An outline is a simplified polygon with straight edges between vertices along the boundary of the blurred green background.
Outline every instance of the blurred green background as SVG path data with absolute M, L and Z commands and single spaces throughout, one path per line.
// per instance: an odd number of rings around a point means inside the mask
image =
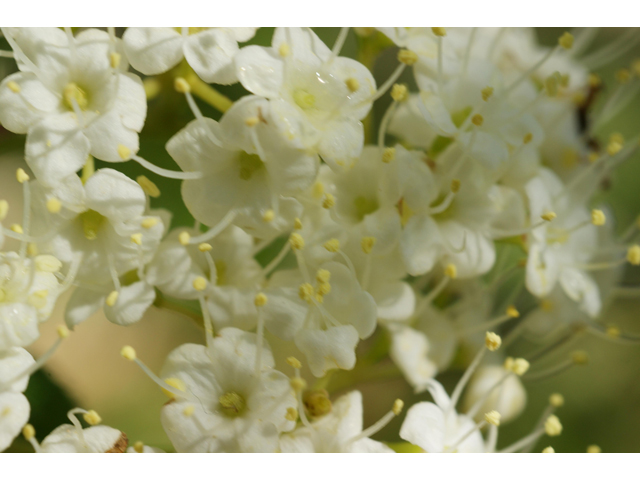
M 44 370 L 33 375 L 26 393 L 32 405 L 31 420 L 40 439 L 66 420 L 66 411 L 75 406 L 97 409 L 107 424 L 125 431 L 132 442 L 139 440 L 171 451 L 171 447 L 160 426 L 159 411 L 166 398 L 157 387 L 132 365 L 122 360 L 118 353 L 122 344 L 131 344 L 153 370 L 158 371 L 169 351 L 184 342 L 202 342 L 200 331 L 189 319 L 151 309 L 140 323 L 126 329 L 110 324 L 98 314 L 77 329 Z M 528 385 L 528 404 L 524 414 L 516 421 L 500 428 L 500 445 L 506 445 L 530 432 L 547 403 L 548 396 L 557 390 L 565 396 L 566 404 L 558 413 L 565 428 L 561 437 L 541 440 L 535 449 L 540 450 L 550 444 L 559 452 L 584 452 L 588 444 L 598 444 L 604 452 L 640 452 L 640 346 L 619 345 L 584 335 L 569 347 L 589 351 L 590 365 L 573 369 L 557 377 Z M 167 140 L 193 118 L 182 96 L 174 91 L 171 76 L 159 76 L 163 93 L 150 101 L 146 124 L 142 133 L 140 155 L 166 168 L 176 167 L 164 149 Z M 623 231 L 640 213 L 640 156 L 636 155 L 618 168 L 612 176 L 610 189 L 601 197 L 613 210 L 618 231 Z M 387 411 L 394 398 L 401 397 L 409 404 L 429 398 L 428 394 L 415 397 L 403 380 L 361 384 L 365 402 L 365 425 L 371 424 Z M 97 163 L 97 167 L 114 167 L 133 177 L 144 173 L 157 183 L 163 193 L 151 206 L 169 208 L 174 214 L 172 228 L 194 222 L 179 199 L 179 183 L 147 173 L 136 163 L 109 165 Z M 16 167 L 22 165 L 24 136 L 14 135 L 0 128 L 0 175 L 10 184 Z M 605 323 L 614 323 L 626 331 L 640 333 L 640 303 L 633 298 L 621 299 L 603 313 Z M 596 133 L 603 140 L 616 131 L 629 139 L 640 132 L 640 98 L 636 97 L 618 117 Z M 633 50 L 596 72 L 603 78 L 605 89 L 598 102 L 613 90 L 615 72 L 635 59 Z M 62 320 L 59 306 L 52 319 L 43 326 L 42 337 L 31 349 L 37 357 L 53 342 L 55 327 Z M 390 50 L 381 55 L 373 70 L 377 81 L 381 84 L 395 65 L 395 54 Z M 624 34 L 626 29 L 601 29 L 591 48 L 595 50 Z M 564 28 L 539 28 L 537 33 L 542 44 L 554 45 Z M 402 418 L 398 418 L 375 438 L 398 442 L 397 434 Z M 2 197 L 9 200 L 12 206 L 21 204 L 19 189 L 3 185 Z M 330 46 L 338 35 L 338 28 L 319 28 L 315 31 Z M 269 45 L 273 29 L 263 27 L 251 43 Z M 357 46 L 355 34 L 351 32 L 342 54 L 355 57 Z M 237 85 L 219 88 L 233 100 L 246 93 Z M 12 60 L 0 58 L 0 79 L 15 69 Z M 623 278 L 626 285 L 640 285 L 640 274 L 629 269 Z M 374 124 L 380 120 L 389 100 L 383 99 L 374 106 Z M 461 373 L 452 370 L 440 379 L 450 389 Z M 30 446 L 19 437 L 10 451 L 31 451 Z M 221 114 L 200 102 L 204 114 L 217 119 Z M 12 208 L 8 222 L 19 221 L 20 208 Z M 4 39 L 0 39 L 0 49 L 7 49 Z M 411 81 L 406 72 L 404 80 Z

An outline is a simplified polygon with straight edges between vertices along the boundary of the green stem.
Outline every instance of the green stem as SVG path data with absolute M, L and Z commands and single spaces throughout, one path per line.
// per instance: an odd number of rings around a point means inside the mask
M 214 108 L 223 113 L 227 111 L 233 104 L 233 101 L 202 80 L 194 73 L 189 73 L 185 78 L 191 87 L 191 92 L 199 98 Z

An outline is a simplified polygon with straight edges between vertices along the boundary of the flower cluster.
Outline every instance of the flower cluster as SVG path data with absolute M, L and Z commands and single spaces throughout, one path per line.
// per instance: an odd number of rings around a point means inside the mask
M 604 304 L 613 294 L 624 264 L 640 265 L 640 246 L 633 244 L 635 226 L 622 238 L 614 236 L 612 214 L 593 200 L 610 171 L 638 150 L 638 138 L 626 141 L 619 133 L 597 142 L 592 127 L 607 121 L 625 105 L 627 84 L 635 87 L 640 68 L 621 79 L 620 91 L 595 115 L 589 110 L 600 81 L 576 55 L 587 39 L 564 33 L 553 48 L 540 47 L 528 29 L 355 28 L 360 54 L 357 60 L 340 55 L 351 29 L 343 28 L 330 48 L 309 28 L 275 28 L 269 47 L 250 44 L 257 28 L 128 28 L 120 38 L 115 29 L 2 28 L 18 70 L 0 83 L 0 125 L 13 133 L 26 135 L 25 159 L 33 178 L 21 168 L 16 175 L 24 190 L 23 224 L 2 228 L 1 236 L 19 240 L 19 252 L 0 252 L 0 451 L 22 431 L 38 452 L 157 452 L 139 443 L 127 449 L 126 434 L 101 424 L 97 412 L 77 408 L 68 413 L 72 425 L 62 425 L 38 443 L 24 392 L 29 378 L 72 330 L 100 309 L 115 325 L 132 325 L 151 309 L 187 304 L 203 327 L 203 345 L 183 344 L 169 355 L 158 377 L 126 346 L 121 355 L 140 365 L 171 399 L 162 409 L 161 423 L 177 452 L 393 452 L 389 446 L 370 438 L 403 411 L 400 399 L 378 423 L 363 430 L 363 397 L 357 389 L 331 399 L 332 384 L 350 388 L 383 365 L 403 377 L 418 392 L 429 391 L 434 401 L 411 405 L 402 425 L 397 448 L 431 452 L 497 452 L 498 425 L 522 414 L 527 396 L 520 377 L 543 378 L 587 361 L 579 351 L 546 371 L 535 364 L 557 351 L 548 346 L 579 328 L 614 339 L 636 340 L 598 322 Z M 180 169 L 167 170 L 138 154 L 154 75 L 169 77 L 195 117 L 169 140 L 165 148 Z M 182 182 L 181 198 L 194 219 L 193 228 L 171 228 L 171 212 L 150 207 L 161 191 L 146 175 L 132 180 L 116 168 L 95 168 L 94 159 L 110 163 L 137 162 L 152 173 Z M 61 293 L 72 287 L 58 341 L 37 363 L 24 348 L 32 343 Z M 532 434 L 500 451 L 531 450 L 542 435 L 559 435 L 563 427 L 552 411 L 563 403 L 556 393 Z M 501 353 L 522 334 L 537 338 L 546 346 L 526 359 Z M 370 68 L 381 51 L 396 51 L 396 69 L 378 86 Z M 469 365 L 450 397 L 434 377 L 461 362 Z M 209 85 L 239 83 L 247 93 L 233 102 Z M 202 115 L 197 98 L 223 113 L 219 121 Z M 387 106 L 374 130 L 371 110 L 377 100 Z M 9 204 L 1 201 L 0 220 L 5 220 Z

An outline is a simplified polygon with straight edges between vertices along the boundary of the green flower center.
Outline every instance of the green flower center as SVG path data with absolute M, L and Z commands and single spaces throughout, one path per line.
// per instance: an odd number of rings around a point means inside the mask
M 246 402 L 244 398 L 239 394 L 235 392 L 231 391 L 226 393 L 219 397 L 219 403 L 221 411 L 227 416 L 233 418 L 240 416 L 246 409 Z

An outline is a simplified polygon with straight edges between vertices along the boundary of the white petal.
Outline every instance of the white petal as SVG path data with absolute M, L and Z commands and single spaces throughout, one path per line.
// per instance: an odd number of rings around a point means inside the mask
M 312 373 L 317 377 L 322 377 L 329 369 L 339 368 L 347 370 L 352 369 L 355 365 L 356 358 L 355 353 L 355 348 L 358 342 L 358 333 L 354 327 L 350 325 L 344 326 L 332 327 L 325 331 L 321 330 L 303 330 L 296 337 L 295 341 L 296 345 L 305 355 Z
M 36 309 L 29 305 L 21 303 L 4 303 L 0 305 L 0 351 L 8 349 L 15 346 L 26 346 L 31 344 L 39 337 L 37 313 Z
M 201 79 L 209 83 L 230 84 L 237 81 L 233 59 L 239 50 L 236 41 L 224 32 L 214 28 L 188 37 L 185 43 L 184 49 L 185 57 L 190 65 Z
M 600 312 L 602 306 L 600 296 L 598 285 L 588 274 L 580 270 L 572 268 L 564 268 L 561 272 L 559 277 L 560 283 L 566 294 L 573 300 L 579 303 L 581 310 L 588 314 L 590 317 L 595 318 Z
M 22 134 L 26 133 L 32 125 L 48 114 L 56 111 L 61 101 L 52 93 L 31 73 L 15 73 L 5 78 L 0 85 L 0 123 L 8 130 L 12 132 Z M 11 90 L 8 86 L 9 82 L 15 82 L 21 90 L 17 93 Z
M 427 402 L 421 402 L 412 406 L 408 411 L 405 419 L 400 430 L 400 437 L 405 440 L 420 447 L 430 453 L 437 453 L 442 452 L 444 448 L 445 432 L 445 419 L 443 411 L 433 403 Z
M 139 281 L 130 285 L 122 287 L 118 292 L 116 303 L 112 306 L 105 304 L 104 309 L 104 313 L 108 320 L 118 325 L 127 326 L 132 324 L 140 320 L 148 308 L 152 305 L 155 300 L 156 296 L 154 288 L 144 281 Z
M 135 182 L 120 172 L 107 168 L 99 170 L 89 178 L 85 185 L 87 207 L 112 220 L 126 221 L 138 217 L 144 213 L 146 198 L 142 188 Z
M 331 122 L 323 132 L 322 137 L 318 146 L 318 151 L 325 162 L 336 172 L 340 172 L 354 164 L 360 156 L 362 152 L 364 141 L 364 129 L 361 122 L 352 118 L 344 118 L 344 119 Z
M 65 305 L 65 321 L 68 327 L 72 328 L 86 320 L 103 306 L 106 296 L 109 293 L 107 288 L 104 292 L 97 292 L 93 290 L 85 289 L 77 287 Z
M 146 75 L 154 75 L 165 72 L 177 64 L 183 57 L 183 39 L 179 33 L 170 28 L 129 27 L 123 37 L 125 51 L 130 62 L 133 67 Z
M 277 53 L 270 49 L 253 45 L 242 48 L 235 57 L 236 73 L 239 80 L 245 88 L 256 95 L 262 96 L 268 98 L 278 98 L 284 77 L 284 63 Z
M 3 412 L 0 416 L 0 453 L 9 447 L 13 441 L 20 433 L 23 426 L 27 423 L 30 413 L 30 406 L 26 397 L 20 393 L 6 392 L 0 394 L 0 412 Z

